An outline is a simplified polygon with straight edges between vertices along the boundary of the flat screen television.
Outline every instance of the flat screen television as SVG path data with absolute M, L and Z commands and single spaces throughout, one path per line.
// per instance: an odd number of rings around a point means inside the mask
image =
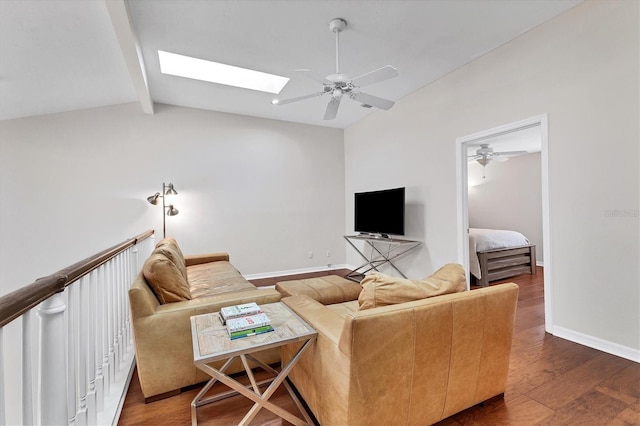
M 381 234 L 382 236 L 395 235 L 404 235 L 405 190 L 405 187 L 376 191 L 355 193 L 354 208 L 355 212 L 354 225 L 354 230 L 359 233 L 364 234 Z

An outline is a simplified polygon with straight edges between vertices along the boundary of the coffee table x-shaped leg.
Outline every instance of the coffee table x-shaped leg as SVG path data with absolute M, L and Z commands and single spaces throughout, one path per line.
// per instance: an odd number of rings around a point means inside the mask
M 232 357 L 218 370 L 207 364 L 198 364 L 197 367 L 211 376 L 212 378 L 196 396 L 191 404 L 192 425 L 197 426 L 197 407 L 221 400 L 235 395 L 240 394 L 253 401 L 254 405 L 238 425 L 248 425 L 263 407 L 295 425 L 312 425 L 313 422 L 289 383 L 285 380 L 299 359 L 301 355 L 317 337 L 313 335 L 305 341 L 291 360 L 278 371 L 247 353 L 243 353 Z M 299 411 L 304 415 L 304 420 L 269 401 L 270 397 L 275 393 L 280 384 L 284 384 Z M 236 358 L 240 358 L 250 381 L 250 385 L 244 385 L 233 378 L 224 373 Z M 266 371 L 274 375 L 273 378 L 257 383 L 249 363 L 249 360 Z M 232 390 L 203 398 L 213 385 L 218 381 L 228 386 Z M 269 384 L 264 392 L 260 392 L 260 387 Z

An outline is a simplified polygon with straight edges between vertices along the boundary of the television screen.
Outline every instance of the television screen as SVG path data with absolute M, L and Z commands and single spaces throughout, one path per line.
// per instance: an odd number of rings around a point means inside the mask
M 355 210 L 354 231 L 361 233 L 370 233 L 386 235 L 390 234 L 397 235 L 404 235 L 405 187 L 378 191 L 355 193 Z

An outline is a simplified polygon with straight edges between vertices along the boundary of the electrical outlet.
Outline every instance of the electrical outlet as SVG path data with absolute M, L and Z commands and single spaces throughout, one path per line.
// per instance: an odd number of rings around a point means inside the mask
M 313 258 L 313 253 L 314 252 L 310 251 L 308 253 L 308 258 L 311 259 Z

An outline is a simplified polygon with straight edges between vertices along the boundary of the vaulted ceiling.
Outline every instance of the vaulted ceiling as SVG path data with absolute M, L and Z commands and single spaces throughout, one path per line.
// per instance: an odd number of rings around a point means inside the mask
M 435 0 L 415 1 L 349 0 L 87 0 L 0 0 L 0 119 L 9 119 L 139 101 L 142 112 L 153 113 L 155 103 L 160 103 L 340 128 L 344 128 L 378 110 L 364 108 L 354 101 L 343 101 L 335 120 L 323 120 L 327 96 L 318 97 L 287 105 L 271 105 L 272 94 L 160 74 L 157 51 L 162 50 L 271 73 L 292 78 L 279 95 L 285 99 L 321 90 L 319 83 L 293 71 L 300 68 L 312 69 L 322 76 L 335 73 L 335 38 L 328 26 L 330 20 L 339 16 L 349 23 L 340 36 L 340 71 L 353 77 L 387 65 L 397 68 L 400 76 L 366 87 L 365 92 L 395 101 L 578 4 L 581 0 Z

